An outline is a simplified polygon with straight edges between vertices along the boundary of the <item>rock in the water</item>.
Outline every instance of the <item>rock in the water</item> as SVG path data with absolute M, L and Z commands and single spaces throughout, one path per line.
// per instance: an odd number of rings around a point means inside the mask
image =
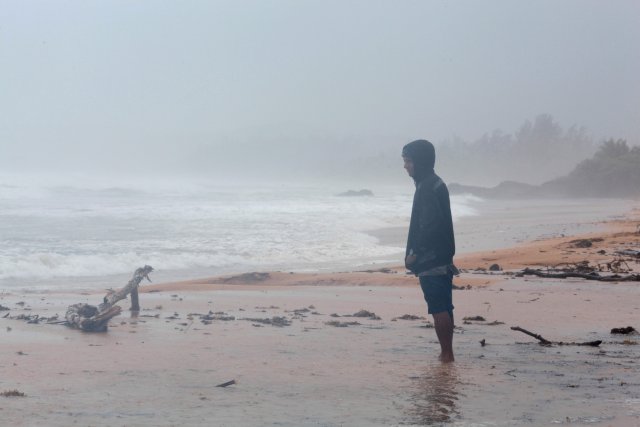
M 372 191 L 367 189 L 363 189 L 358 191 L 354 190 L 349 190 L 345 192 L 339 194 L 336 196 L 345 197 L 354 197 L 369 196 L 369 197 L 374 195 Z

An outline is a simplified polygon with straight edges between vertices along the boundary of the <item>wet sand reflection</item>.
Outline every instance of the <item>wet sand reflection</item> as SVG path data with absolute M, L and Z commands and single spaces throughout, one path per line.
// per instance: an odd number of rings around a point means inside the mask
M 461 416 L 457 406 L 460 384 L 457 368 L 455 363 L 442 364 L 438 363 L 427 367 L 418 377 L 414 378 L 410 400 L 410 406 L 407 411 L 408 421 L 415 425 L 430 425 L 449 422 Z

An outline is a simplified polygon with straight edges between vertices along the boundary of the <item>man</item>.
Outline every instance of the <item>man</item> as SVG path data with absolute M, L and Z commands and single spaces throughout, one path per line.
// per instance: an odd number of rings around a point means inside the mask
M 416 184 L 407 244 L 405 262 L 405 267 L 418 277 L 428 308 L 428 313 L 433 316 L 435 329 L 441 348 L 440 361 L 445 362 L 454 362 L 452 343 L 454 326 L 453 320 L 452 285 L 453 274 L 459 274 L 453 263 L 455 245 L 448 189 L 442 180 L 434 173 L 435 157 L 435 147 L 427 140 L 416 140 L 404 146 L 402 153 L 405 169 Z

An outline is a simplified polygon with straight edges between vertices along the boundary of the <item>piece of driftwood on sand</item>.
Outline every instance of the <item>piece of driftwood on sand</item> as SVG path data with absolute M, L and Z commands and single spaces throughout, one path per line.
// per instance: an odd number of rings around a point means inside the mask
M 132 296 L 132 311 L 139 311 L 138 294 L 138 287 L 141 281 L 145 278 L 150 281 L 148 276 L 154 269 L 150 266 L 146 265 L 143 267 L 136 269 L 131 280 L 122 288 L 118 290 L 109 289 L 102 302 L 98 307 L 84 303 L 80 303 L 69 306 L 65 316 L 68 326 L 80 329 L 87 332 L 103 332 L 107 330 L 109 320 L 121 313 L 121 307 L 115 304 L 119 301 L 126 298 L 130 293 Z
M 522 332 L 537 339 L 541 345 L 547 346 L 558 345 L 566 345 L 589 346 L 597 347 L 603 342 L 600 340 L 585 342 L 553 342 L 546 339 L 540 335 L 529 331 L 518 326 L 509 328 L 516 331 Z
M 592 280 L 608 282 L 640 281 L 640 274 L 632 274 L 624 275 L 616 274 L 605 276 L 599 274 L 595 272 L 585 273 L 575 271 L 553 272 L 544 272 L 540 270 L 528 268 L 527 268 L 516 274 L 516 277 L 522 277 L 526 275 L 532 275 L 544 278 L 580 278 L 588 280 Z

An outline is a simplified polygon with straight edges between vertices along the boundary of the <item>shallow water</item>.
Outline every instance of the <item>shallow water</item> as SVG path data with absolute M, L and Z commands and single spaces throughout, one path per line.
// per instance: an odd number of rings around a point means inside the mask
M 458 321 L 466 316 L 483 315 L 488 321 L 458 325 L 454 339 L 457 361 L 449 366 L 437 362 L 438 347 L 433 329 L 425 328 L 425 320 L 392 320 L 405 314 L 424 315 L 424 305 L 416 287 L 315 287 L 234 289 L 212 292 L 142 294 L 143 314 L 159 314 L 159 318 L 121 316 L 107 334 L 83 334 L 58 326 L 25 324 L 0 318 L 3 345 L 0 351 L 0 389 L 15 388 L 27 393 L 28 398 L 0 401 L 3 419 L 13 423 L 28 413 L 28 421 L 11 425 L 141 425 L 300 426 L 305 425 L 344 426 L 442 425 L 463 426 L 543 426 L 559 424 L 581 426 L 634 426 L 640 423 L 640 382 L 639 345 L 623 345 L 624 339 L 638 341 L 637 337 L 610 336 L 609 328 L 636 322 L 640 304 L 637 286 L 626 284 L 588 284 L 513 279 L 488 288 L 454 292 Z M 600 348 L 568 346 L 542 347 L 532 338 L 508 328 L 517 324 L 553 340 L 576 341 L 603 339 Z M 381 316 L 382 320 L 340 318 L 362 324 L 339 329 L 326 324 L 332 313 L 347 315 L 364 308 Z M 236 316 L 236 320 L 205 325 L 189 321 L 188 313 L 205 313 L 210 309 Z M 293 322 L 289 327 L 256 326 L 243 318 L 277 316 L 288 316 Z M 13 308 L 18 299 L 26 300 L 33 313 L 44 302 L 33 295 L 5 295 L 0 303 Z M 50 335 L 43 345 L 41 339 L 25 340 L 33 329 Z M 47 315 L 63 307 L 64 299 L 53 299 Z M 294 315 L 293 310 L 311 306 L 317 314 Z M 234 378 L 238 384 L 223 389 L 214 386 Z M 604 306 L 616 307 L 616 314 L 595 309 Z M 489 326 L 495 320 L 506 324 Z

